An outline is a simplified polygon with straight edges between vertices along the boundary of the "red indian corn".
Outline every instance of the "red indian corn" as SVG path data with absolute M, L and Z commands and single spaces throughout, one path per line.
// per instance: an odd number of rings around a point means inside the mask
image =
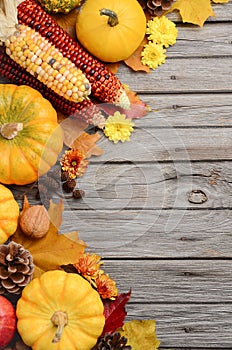
M 84 120 L 88 123 L 92 123 L 95 116 L 99 114 L 99 110 L 98 106 L 94 104 L 90 99 L 83 100 L 82 102 L 78 103 L 66 100 L 65 98 L 60 96 L 53 91 L 28 72 L 6 54 L 4 46 L 0 46 L 0 74 L 15 84 L 20 85 L 27 85 L 39 91 L 44 97 L 50 101 L 55 109 L 58 110 L 67 116 L 74 115 L 79 119 Z
M 27 25 L 39 32 L 42 36 L 46 38 L 66 57 L 84 72 L 91 85 L 91 91 L 93 96 L 103 102 L 112 103 L 116 104 L 126 109 L 130 109 L 130 103 L 122 84 L 116 76 L 101 62 L 92 56 L 77 42 L 73 40 L 65 30 L 61 28 L 55 20 L 38 5 L 36 1 L 32 0 L 24 0 L 18 7 L 18 20 L 20 24 Z

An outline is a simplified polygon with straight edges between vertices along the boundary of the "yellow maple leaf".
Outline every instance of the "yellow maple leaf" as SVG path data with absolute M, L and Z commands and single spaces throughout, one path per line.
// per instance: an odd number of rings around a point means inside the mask
M 215 15 L 211 6 L 211 0 L 177 0 L 173 5 L 170 11 L 177 10 L 179 11 L 183 21 L 184 22 L 192 23 L 200 26 L 204 26 L 203 25 L 207 18 L 211 16 L 215 16 Z
M 126 322 L 123 326 L 123 327 L 118 330 L 120 332 L 121 336 L 125 336 L 128 340 L 126 344 L 131 346 L 133 350 L 142 350 L 140 349 L 147 350 L 155 350 L 159 348 L 160 342 L 157 338 L 156 335 L 156 322 L 153 320 L 132 320 L 134 321 Z

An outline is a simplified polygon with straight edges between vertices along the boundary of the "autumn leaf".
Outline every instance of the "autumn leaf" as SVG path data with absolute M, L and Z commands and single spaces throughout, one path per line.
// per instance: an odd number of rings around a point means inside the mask
M 223 4 L 224 3 L 228 3 L 230 1 L 228 0 L 211 0 L 215 3 L 222 3 Z
M 115 74 L 117 73 L 120 66 L 120 62 L 117 62 L 113 63 L 105 63 L 106 67 L 113 73 Z
M 215 15 L 211 6 L 211 0 L 177 0 L 172 6 L 171 10 L 168 12 L 172 12 L 173 10 L 177 10 L 179 11 L 183 21 L 184 22 L 192 23 L 200 26 L 204 26 L 203 25 L 207 18 L 211 16 L 215 16 Z
M 62 265 L 71 264 L 75 263 L 78 259 L 83 253 L 85 249 L 86 245 L 83 241 L 79 239 L 77 233 L 75 233 L 76 237 L 74 241 L 74 233 L 66 234 L 59 234 L 56 227 L 51 224 L 49 230 L 49 231 L 45 237 L 38 239 L 32 239 L 23 234 L 19 227 L 14 235 L 13 234 L 12 240 L 22 245 L 25 249 L 29 250 L 33 257 L 33 261 L 35 266 L 35 271 L 33 277 L 37 277 L 46 271 L 51 270 L 58 269 Z
M 126 93 L 129 98 L 131 106 L 129 110 L 126 110 L 115 105 L 111 104 L 103 104 L 102 103 L 101 108 L 105 113 L 109 115 L 113 115 L 116 111 L 118 111 L 123 114 L 125 114 L 127 118 L 131 119 L 140 118 L 148 114 L 151 109 L 150 108 L 146 103 L 144 103 L 136 93 L 130 89 L 128 85 L 124 85 Z
M 148 73 L 150 72 L 150 68 L 147 66 L 142 64 L 141 59 L 141 53 L 143 50 L 144 46 L 147 42 L 147 38 L 145 37 L 140 45 L 137 49 L 128 59 L 124 60 L 125 64 L 135 71 L 143 71 Z
M 86 158 L 88 158 L 92 155 L 97 156 L 103 155 L 104 151 L 96 145 L 96 143 L 101 137 L 102 136 L 98 133 L 93 134 L 89 134 L 85 132 L 84 132 L 76 139 L 75 139 L 71 146 L 73 149 L 77 149 L 83 153 L 84 155 L 85 153 Z
M 81 135 L 88 126 L 88 124 L 87 123 L 76 118 L 71 116 L 63 120 L 60 124 L 61 127 L 63 132 L 63 141 L 66 146 L 71 147 L 74 141 L 75 140 Z
M 55 226 L 55 227 L 58 231 L 62 223 L 62 216 L 64 208 L 64 205 L 62 200 L 61 198 L 58 204 L 53 202 L 54 201 L 50 200 L 50 205 L 48 211 L 49 218 L 52 225 Z
M 120 332 L 121 336 L 125 336 L 128 340 L 126 344 L 131 346 L 133 350 L 142 350 L 140 349 L 147 350 L 155 350 L 159 348 L 160 342 L 157 338 L 156 335 L 156 322 L 153 320 L 132 320 L 134 321 L 127 322 L 123 325 L 121 329 L 117 330 Z
M 127 314 L 125 308 L 126 303 L 129 301 L 131 295 L 131 291 L 127 293 L 118 294 L 120 295 L 114 300 L 103 300 L 104 308 L 105 324 L 102 335 L 114 332 L 116 329 L 121 327 Z

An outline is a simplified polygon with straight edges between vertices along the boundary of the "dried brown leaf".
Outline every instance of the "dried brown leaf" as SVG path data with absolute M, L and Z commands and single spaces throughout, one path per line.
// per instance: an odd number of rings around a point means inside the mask
M 51 199 L 50 201 L 50 205 L 48 211 L 50 221 L 52 225 L 56 227 L 56 228 L 58 231 L 62 223 L 62 216 L 64 208 L 64 205 L 62 199 L 60 199 L 59 203 L 54 203 Z
M 86 155 L 87 158 L 91 157 L 91 155 L 98 156 L 102 155 L 104 152 L 102 149 L 97 146 L 96 147 L 96 143 L 101 137 L 102 136 L 98 133 L 92 134 L 91 135 L 85 132 L 83 132 L 72 144 L 72 148 L 75 149 L 77 149 Z
M 143 71 L 149 73 L 150 71 L 149 67 L 145 65 L 142 64 L 141 59 L 141 53 L 145 44 L 147 43 L 147 39 L 148 38 L 144 37 L 143 41 L 137 49 L 128 59 L 124 60 L 125 64 L 135 71 Z
M 63 133 L 63 141 L 65 145 L 71 148 L 73 143 L 84 131 L 87 127 L 88 125 L 87 123 L 78 119 L 74 117 L 69 117 L 62 121 L 61 125 L 60 123 Z

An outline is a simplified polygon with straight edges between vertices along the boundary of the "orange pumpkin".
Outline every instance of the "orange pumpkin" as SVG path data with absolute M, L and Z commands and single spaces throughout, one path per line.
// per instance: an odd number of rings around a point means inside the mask
M 76 30 L 78 39 L 87 50 L 101 60 L 108 62 L 115 62 L 126 59 L 138 48 L 144 37 L 146 30 L 146 18 L 143 10 L 137 0 L 86 0 L 77 17 Z
M 0 244 L 1 244 L 5 243 L 10 236 L 13 235 L 17 228 L 18 223 L 19 211 L 19 207 L 12 193 L 9 189 L 4 186 L 0 184 Z
M 62 148 L 62 132 L 57 121 L 57 114 L 51 103 L 44 98 L 37 90 L 27 86 L 18 86 L 10 84 L 0 84 L 0 151 L 1 155 L 0 170 L 0 182 L 7 184 L 15 184 L 22 185 L 30 183 L 38 179 L 39 176 L 44 174 L 56 163 L 58 155 Z
M 22 295 L 17 304 L 17 308 L 16 312 L 18 319 L 17 328 L 24 342 L 34 350 L 89 350 L 93 348 L 102 332 L 105 322 L 105 318 L 103 314 L 104 309 L 103 304 L 99 295 L 84 278 L 77 274 L 69 273 L 59 270 L 54 270 L 43 273 L 40 277 L 33 280 L 24 288 Z

